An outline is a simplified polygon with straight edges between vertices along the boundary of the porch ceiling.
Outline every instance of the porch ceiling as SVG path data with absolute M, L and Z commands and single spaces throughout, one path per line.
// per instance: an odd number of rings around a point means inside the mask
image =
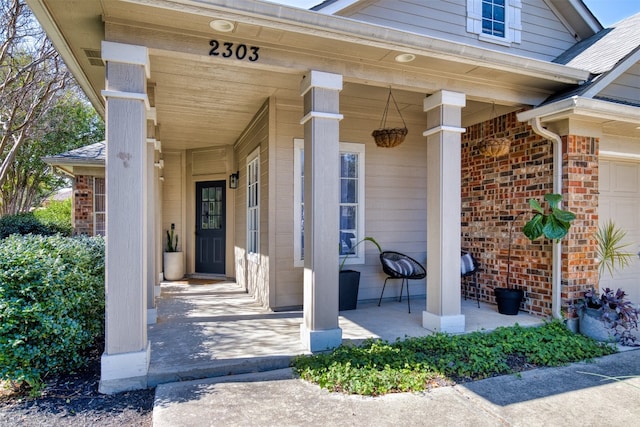
M 416 60 L 405 65 L 394 61 L 396 54 L 407 52 L 410 42 L 417 42 L 412 35 L 404 46 L 366 40 L 361 36 L 344 33 L 341 37 L 324 34 L 321 28 L 279 18 L 282 9 L 292 16 L 298 14 L 308 22 L 316 16 L 311 12 L 257 3 L 255 13 L 234 13 L 235 2 L 199 2 L 130 0 L 27 0 L 53 39 L 68 64 L 99 111 L 104 111 L 104 101 L 100 94 L 105 82 L 105 69 L 99 58 L 102 40 L 149 46 L 152 90 L 150 96 L 160 125 L 159 138 L 166 149 L 180 149 L 233 144 L 266 99 L 272 96 L 301 110 L 302 100 L 299 93 L 300 81 L 309 68 L 343 74 L 345 83 L 341 96 L 346 102 L 373 108 L 386 100 L 386 94 L 390 85 L 402 109 L 422 109 L 422 98 L 440 89 L 459 91 L 467 95 L 468 103 L 463 112 L 463 127 L 489 117 L 493 101 L 499 114 L 528 105 L 537 105 L 554 91 L 566 87 L 569 77 L 557 78 L 546 77 L 529 70 L 527 61 L 511 71 L 505 66 L 491 66 L 491 54 L 487 60 L 472 61 L 442 52 L 435 52 L 435 48 L 415 46 Z M 260 47 L 260 59 L 254 62 L 209 55 L 210 39 Z M 216 33 L 208 24 L 215 18 L 232 19 L 236 27 L 231 33 Z M 268 9 L 274 13 L 268 20 L 261 20 L 261 9 Z M 333 18 L 318 14 L 318 21 Z M 243 7 L 254 3 L 241 1 Z

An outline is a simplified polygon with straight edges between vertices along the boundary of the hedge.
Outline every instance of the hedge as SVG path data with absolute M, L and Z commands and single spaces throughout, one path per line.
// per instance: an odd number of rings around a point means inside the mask
M 28 234 L 49 235 L 54 235 L 59 233 L 67 236 L 71 234 L 71 227 L 59 223 L 51 222 L 47 222 L 38 218 L 32 213 L 22 213 L 24 214 L 9 215 L 0 218 L 0 239 L 16 234 L 24 235 Z
M 13 235 L 0 240 L 0 379 L 26 383 L 33 387 L 39 385 L 47 375 L 72 371 L 85 365 L 87 352 L 104 332 L 104 240 L 100 237 L 76 237 L 25 235 Z

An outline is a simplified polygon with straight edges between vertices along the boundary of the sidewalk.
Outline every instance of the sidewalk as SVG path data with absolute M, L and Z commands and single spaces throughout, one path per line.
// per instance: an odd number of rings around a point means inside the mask
M 334 426 L 449 426 L 610 426 L 636 423 L 640 417 L 640 351 L 632 350 L 600 358 L 591 363 L 578 363 L 558 368 L 545 368 L 524 372 L 520 376 L 508 375 L 434 390 L 419 394 L 393 394 L 375 398 L 330 393 L 312 384 L 294 378 L 289 369 L 161 385 L 157 386 L 153 417 L 154 427 L 245 426 L 302 426 L 311 425 Z M 598 375 L 613 377 L 636 376 L 619 380 L 604 379 Z

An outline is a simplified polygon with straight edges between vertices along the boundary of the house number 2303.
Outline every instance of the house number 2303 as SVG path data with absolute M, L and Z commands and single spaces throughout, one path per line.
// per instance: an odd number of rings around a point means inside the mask
M 218 56 L 220 55 L 225 58 L 235 57 L 239 60 L 248 60 L 255 63 L 259 58 L 259 47 L 252 46 L 248 46 L 244 44 L 240 44 L 234 45 L 234 43 L 228 42 L 221 43 L 217 40 L 211 40 L 209 44 L 212 47 L 209 52 L 209 56 Z

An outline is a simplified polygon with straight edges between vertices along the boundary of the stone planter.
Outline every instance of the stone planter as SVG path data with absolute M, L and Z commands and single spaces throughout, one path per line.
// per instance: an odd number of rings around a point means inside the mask
M 602 342 L 615 342 L 619 340 L 615 335 L 614 329 L 610 328 L 606 321 L 601 319 L 602 309 L 586 308 L 580 310 L 580 316 L 579 329 L 581 334 Z
M 164 266 L 164 279 L 170 281 L 179 280 L 184 277 L 184 260 L 182 252 L 164 252 L 164 258 L 163 256 Z
M 566 318 L 564 321 L 565 325 L 567 329 L 574 333 L 579 333 L 579 319 L 578 317 L 574 317 L 572 318 Z

